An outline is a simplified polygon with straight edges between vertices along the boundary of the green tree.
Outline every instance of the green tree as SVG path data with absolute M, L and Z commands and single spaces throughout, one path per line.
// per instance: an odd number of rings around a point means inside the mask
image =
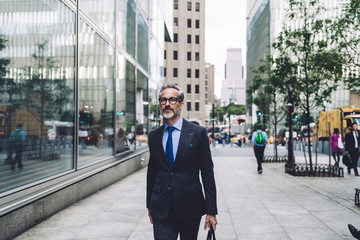
M 293 103 L 306 113 L 308 134 L 310 135 L 310 113 L 312 109 L 319 106 L 323 106 L 325 102 L 330 102 L 331 98 L 331 94 L 337 87 L 342 78 L 342 72 L 345 61 L 341 53 L 331 46 L 331 33 L 330 29 L 332 21 L 320 17 L 325 16 L 325 9 L 320 5 L 319 0 L 312 0 L 308 1 L 302 0 L 289 0 L 289 8 L 286 13 L 290 23 L 295 21 L 299 24 L 293 26 L 285 24 L 276 41 L 272 45 L 277 52 L 281 65 L 276 67 L 285 74 L 287 78 L 285 85 L 287 89 L 289 101 Z M 312 159 L 310 139 L 309 137 L 308 151 L 310 162 L 310 172 L 312 172 Z
M 10 59 L 6 58 L 0 58 L 0 93 L 3 97 L 5 95 L 3 94 L 8 94 L 8 101 L 4 98 L 0 98 L 0 101 L 3 102 L 12 104 L 13 102 L 13 95 L 19 90 L 17 86 L 14 82 L 13 79 L 6 78 L 6 75 L 8 72 L 7 66 L 10 64 Z M 0 34 L 0 52 L 7 47 L 6 46 L 7 41 L 5 37 L 5 36 Z
M 277 132 L 277 126 L 281 120 L 285 117 L 285 108 L 284 104 L 286 101 L 286 96 L 284 92 L 284 85 L 286 78 L 279 77 L 277 74 L 275 62 L 271 55 L 268 55 L 265 59 L 261 60 L 260 65 L 257 69 L 253 69 L 254 74 L 254 78 L 251 85 L 247 91 L 249 98 L 251 102 L 258 106 L 258 107 L 262 113 L 270 116 L 270 120 L 274 127 L 275 135 Z M 274 144 L 275 152 L 275 157 L 278 158 L 277 144 Z
M 219 117 L 219 119 L 218 120 L 222 122 L 224 121 L 223 116 L 225 113 L 224 108 L 222 107 L 216 107 L 215 109 L 214 107 L 215 117 L 216 119 L 218 115 Z
M 338 15 L 335 20 L 332 28 L 333 34 L 331 35 L 333 42 L 337 44 L 339 52 L 343 53 L 347 61 L 345 74 L 346 72 L 345 84 L 349 90 L 359 90 L 360 86 L 360 79 L 359 75 L 360 65 L 360 40 L 359 36 L 360 30 L 360 0 L 350 0 L 342 5 L 341 14 Z
M 51 57 L 48 48 L 48 43 L 46 42 L 36 44 L 36 50 L 32 55 L 31 65 L 24 67 L 19 77 L 22 80 L 20 84 L 22 91 L 20 92 L 23 105 L 28 109 L 35 110 L 39 113 L 40 117 L 39 121 L 43 124 L 46 119 L 52 119 L 54 114 L 61 114 L 65 106 L 71 102 L 70 100 L 73 92 L 71 88 L 66 85 L 65 73 L 61 71 L 60 67 L 58 67 L 59 63 L 52 55 Z M 43 135 L 43 130 L 41 127 L 41 138 Z

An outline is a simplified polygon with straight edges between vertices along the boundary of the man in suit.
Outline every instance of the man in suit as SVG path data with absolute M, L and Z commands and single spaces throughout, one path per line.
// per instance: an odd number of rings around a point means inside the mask
M 355 176 L 359 176 L 357 168 L 357 161 L 359 157 L 359 149 L 360 139 L 360 135 L 358 131 L 358 126 L 355 122 L 354 124 L 353 122 L 351 132 L 347 133 L 345 137 L 345 154 L 347 154 L 349 153 L 351 157 L 351 165 L 352 166 L 348 167 L 348 172 L 350 175 L 351 171 L 351 168 L 355 168 L 354 169 Z
M 150 133 L 148 137 L 149 141 L 150 156 L 147 175 L 147 195 L 146 200 L 150 221 L 153 225 L 154 237 L 157 240 L 176 240 L 180 233 L 180 240 L 196 240 L 202 215 L 206 214 L 205 225 L 205 231 L 211 224 L 215 230 L 217 222 L 216 217 L 217 212 L 216 195 L 216 189 L 214 177 L 213 166 L 207 133 L 206 129 L 195 124 L 189 122 L 181 117 L 181 111 L 184 106 L 184 95 L 179 87 L 175 84 L 167 83 L 161 89 L 159 95 L 159 105 L 164 121 L 164 125 Z M 202 186 L 199 176 L 199 171 L 201 174 Z M 205 194 L 204 198 L 203 190 Z

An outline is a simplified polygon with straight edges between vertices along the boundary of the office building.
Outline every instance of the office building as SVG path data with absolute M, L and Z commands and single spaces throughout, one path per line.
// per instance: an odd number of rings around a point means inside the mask
M 227 57 L 225 67 L 225 78 L 222 82 L 221 97 L 221 101 L 223 105 L 228 105 L 230 102 L 242 105 L 245 105 L 246 101 L 246 82 L 244 78 L 243 68 L 242 61 L 242 52 L 241 48 L 228 48 L 227 51 Z
M 164 41 L 172 39 L 172 1 L 147 0 L 83 0 L 79 1 L 67 0 L 1 0 L 0 5 L 0 163 L 0 226 L 1 238 L 10 239 L 45 218 L 133 172 L 147 164 L 148 155 L 147 140 L 147 133 L 160 123 L 153 117 L 158 116 L 156 105 L 158 90 L 163 81 Z
M 291 22 L 286 19 L 286 9 L 288 6 L 287 1 L 283 0 L 247 0 L 247 68 L 246 85 L 247 89 L 251 85 L 254 74 L 251 69 L 256 69 L 260 64 L 260 60 L 265 58 L 269 54 L 276 56 L 276 52 L 270 47 L 282 29 L 285 22 L 294 26 L 300 24 L 296 19 Z M 337 91 L 332 94 L 332 102 L 325 105 L 327 109 L 331 109 L 358 103 L 358 96 L 355 92 L 351 92 L 340 87 Z M 330 18 L 339 14 L 341 5 L 347 1 L 329 0 L 322 0 L 321 2 L 328 10 L 324 16 Z M 247 101 L 246 108 L 251 117 L 252 122 L 256 123 L 256 106 Z M 313 112 L 315 118 L 322 109 L 316 108 Z
M 166 82 L 172 82 L 180 86 L 184 93 L 185 97 L 184 103 L 185 105 L 182 111 L 182 116 L 189 121 L 205 126 L 205 109 L 206 97 L 205 74 L 205 0 L 192 0 L 186 1 L 174 0 L 173 11 L 173 23 L 174 25 L 172 42 L 166 42 L 164 55 L 165 59 L 165 68 L 164 73 Z

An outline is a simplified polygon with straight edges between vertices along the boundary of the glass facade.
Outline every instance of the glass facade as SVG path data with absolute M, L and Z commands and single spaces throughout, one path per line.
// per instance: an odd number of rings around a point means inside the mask
M 145 0 L 85 0 L 79 1 L 43 0 L 0 0 L 0 196 L 6 196 L 19 189 L 34 186 L 50 179 L 95 165 L 101 167 L 101 163 L 109 160 L 117 161 L 133 151 L 146 147 L 148 131 L 159 125 L 159 115 L 157 105 L 157 94 L 163 80 L 163 72 L 165 20 L 159 7 L 157 1 Z

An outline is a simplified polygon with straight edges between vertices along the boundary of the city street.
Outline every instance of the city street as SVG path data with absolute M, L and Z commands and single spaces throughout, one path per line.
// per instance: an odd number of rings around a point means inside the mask
M 360 187 L 360 179 L 351 174 L 347 174 L 342 178 L 312 177 L 294 177 L 284 173 L 284 163 L 263 163 L 264 172 L 260 176 L 256 171 L 256 161 L 251 147 L 242 148 L 226 146 L 211 147 L 215 168 L 218 198 L 218 224 L 216 232 L 217 239 L 222 240 L 255 239 L 300 239 L 322 239 L 326 240 L 345 239 L 353 239 L 346 225 L 351 222 L 355 227 L 360 227 L 360 208 L 354 204 L 355 187 Z M 152 239 L 152 226 L 149 221 L 145 207 L 145 190 L 146 168 L 137 172 L 85 199 L 76 203 L 39 224 L 16 238 L 17 240 L 28 239 L 108 239 L 135 240 Z M 320 155 L 318 162 L 328 163 L 328 155 Z M 206 239 L 206 231 L 200 228 L 198 239 Z M 296 161 L 303 161 L 303 154 L 295 151 Z M 266 155 L 272 155 L 272 144 L 266 149 Z M 286 152 L 285 147 L 279 147 L 279 154 L 283 156 Z

